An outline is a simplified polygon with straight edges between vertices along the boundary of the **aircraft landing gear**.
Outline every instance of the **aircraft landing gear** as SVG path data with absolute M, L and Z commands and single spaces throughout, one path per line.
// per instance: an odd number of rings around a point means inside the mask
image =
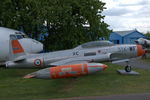
M 126 65 L 124 69 L 125 70 L 117 70 L 118 73 L 124 75 L 139 75 L 140 73 L 133 71 L 132 72 L 132 67 L 130 65 L 128 61 L 126 61 L 127 64 Z
M 126 65 L 128 66 L 125 66 L 125 71 L 127 72 L 131 72 L 132 69 L 130 65 Z
M 126 62 L 127 65 L 125 67 L 125 71 L 127 72 L 131 72 L 132 69 L 130 65 L 129 66 L 129 61 Z

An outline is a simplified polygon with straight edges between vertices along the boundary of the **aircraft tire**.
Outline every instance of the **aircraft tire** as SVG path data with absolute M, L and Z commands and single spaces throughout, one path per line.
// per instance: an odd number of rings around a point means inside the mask
M 125 68 L 126 73 L 127 72 L 131 72 L 131 66 L 127 65 Z

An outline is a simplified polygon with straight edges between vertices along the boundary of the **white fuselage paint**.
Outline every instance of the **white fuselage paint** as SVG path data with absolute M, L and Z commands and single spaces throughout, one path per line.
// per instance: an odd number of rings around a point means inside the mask
M 23 33 L 18 32 L 20 31 L 15 30 L 2 27 L 0 27 L 0 63 L 4 63 L 9 60 L 10 52 L 10 35 L 26 35 Z M 23 39 L 19 39 L 19 41 L 22 46 L 27 53 L 35 53 L 39 52 L 43 50 L 43 44 L 42 44 L 39 42 L 30 38 L 21 38 Z M 21 34 L 16 34 L 16 32 L 20 33 Z

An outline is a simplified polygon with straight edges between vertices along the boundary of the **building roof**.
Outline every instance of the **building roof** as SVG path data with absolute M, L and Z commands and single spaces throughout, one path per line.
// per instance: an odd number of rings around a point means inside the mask
M 122 36 L 124 36 L 136 31 L 138 30 L 128 30 L 126 31 L 113 31 L 116 33 Z

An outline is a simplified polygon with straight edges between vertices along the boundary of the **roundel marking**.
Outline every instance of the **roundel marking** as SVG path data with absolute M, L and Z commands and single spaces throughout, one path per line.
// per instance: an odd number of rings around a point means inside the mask
M 39 66 L 43 65 L 42 64 L 42 61 L 40 59 L 36 59 L 35 61 L 34 59 L 34 65 Z

